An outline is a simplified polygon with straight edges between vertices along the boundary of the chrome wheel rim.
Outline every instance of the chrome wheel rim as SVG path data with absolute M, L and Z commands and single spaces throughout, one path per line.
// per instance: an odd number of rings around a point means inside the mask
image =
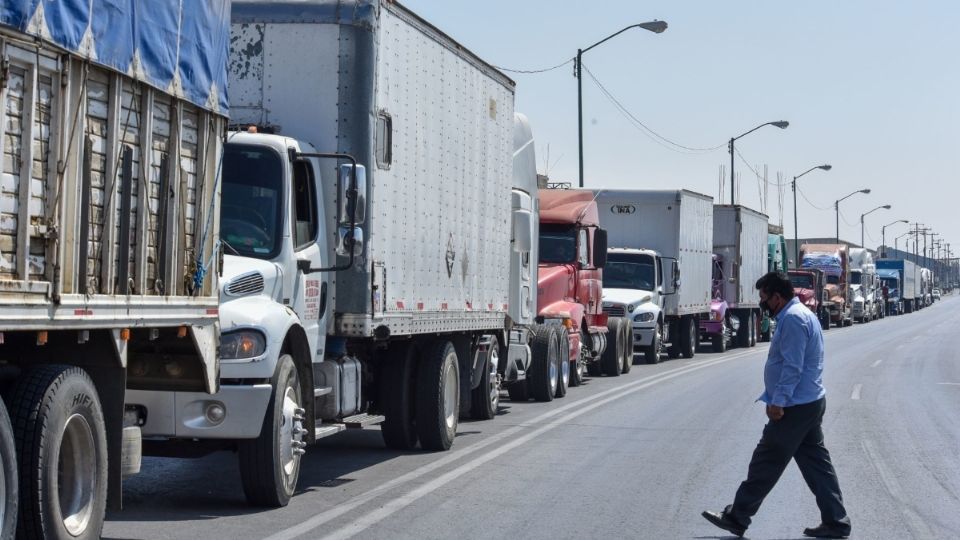
M 280 442 L 280 461 L 284 476 L 288 479 L 294 474 L 300 457 L 294 450 L 302 445 L 302 421 L 296 416 L 296 411 L 300 406 L 295 387 L 287 386 L 284 391 L 281 415 L 281 421 L 279 438 Z
M 448 429 L 454 429 L 456 425 L 457 415 L 456 408 L 458 396 L 457 395 L 457 382 L 454 373 L 454 368 L 456 361 L 455 353 L 451 351 L 447 356 L 443 373 L 443 393 L 444 417 L 446 425 Z
M 549 374 L 550 392 L 552 396 L 557 390 L 559 374 L 558 364 L 559 354 L 558 348 L 556 341 L 551 339 L 548 348 L 548 358 L 551 358 L 550 352 L 551 350 L 555 353 L 552 357 L 554 360 L 550 362 L 549 369 Z
M 561 361 L 560 374 L 564 387 L 567 387 L 569 385 L 570 373 L 570 361 Z
M 92 516 L 96 489 L 96 448 L 92 429 L 86 419 L 81 414 L 73 414 L 66 421 L 62 435 L 59 449 L 57 485 L 60 510 L 63 525 L 69 534 L 76 536 L 83 534 L 90 522 Z
M 496 347 L 492 347 L 489 357 L 490 358 L 489 367 L 490 371 L 489 374 L 490 382 L 489 393 L 490 391 L 489 397 L 493 412 L 496 412 L 499 403 L 500 395 L 500 387 L 497 369 L 499 362 L 499 353 Z

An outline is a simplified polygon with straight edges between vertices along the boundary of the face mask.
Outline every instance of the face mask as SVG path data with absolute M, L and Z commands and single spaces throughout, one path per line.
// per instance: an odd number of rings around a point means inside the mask
M 765 311 L 773 313 L 772 312 L 772 310 L 769 304 L 766 300 L 762 300 L 759 304 L 760 308 Z

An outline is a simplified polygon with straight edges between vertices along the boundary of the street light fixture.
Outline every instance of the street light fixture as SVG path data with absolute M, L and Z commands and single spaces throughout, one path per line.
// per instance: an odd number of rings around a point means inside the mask
M 799 266 L 799 252 L 798 229 L 797 203 L 796 192 L 796 183 L 799 178 L 815 170 L 831 171 L 832 166 L 828 164 L 813 167 L 794 177 L 792 182 L 793 200 L 793 205 L 795 241 L 795 265 Z
M 886 228 L 896 224 L 901 223 L 909 224 L 909 221 L 901 219 L 887 224 L 882 227 L 882 249 L 881 258 L 886 258 L 885 230 Z
M 900 257 L 900 252 L 898 248 L 898 241 L 901 237 L 912 235 L 913 231 L 908 230 L 907 232 L 895 238 L 895 250 L 898 259 L 906 257 Z M 907 240 L 907 246 L 906 251 L 909 255 L 909 237 Z
M 883 205 L 875 208 L 865 213 L 861 214 L 860 218 L 861 224 L 861 247 L 865 249 L 864 228 L 864 220 L 865 216 L 878 210 L 883 209 L 887 210 L 891 209 L 891 205 Z
M 582 55 L 588 51 L 626 31 L 635 28 L 639 28 L 653 32 L 658 34 L 664 32 L 669 25 L 664 21 L 655 20 L 628 26 L 589 46 L 583 49 L 578 49 L 575 64 L 575 73 L 578 83 L 578 134 L 579 156 L 579 187 L 584 188 L 584 162 L 583 139 L 583 118 L 582 95 Z
M 738 136 L 731 138 L 729 142 L 729 150 L 731 161 L 730 175 L 731 185 L 731 195 L 730 204 L 735 205 L 735 178 L 734 174 L 735 162 L 735 141 L 765 126 L 770 125 L 777 127 L 781 129 L 786 129 L 789 125 L 788 121 L 781 120 L 779 121 L 768 122 L 760 125 Z
M 836 243 L 839 244 L 840 243 L 839 232 L 839 203 L 848 198 L 860 193 L 864 194 L 868 194 L 872 191 L 868 188 L 855 191 L 844 197 L 835 201 L 836 223 Z

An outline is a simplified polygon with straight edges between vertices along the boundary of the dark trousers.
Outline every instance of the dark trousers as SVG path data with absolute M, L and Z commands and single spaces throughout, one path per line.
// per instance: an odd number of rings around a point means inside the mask
M 849 529 L 850 522 L 844 507 L 837 477 L 824 441 L 821 425 L 826 406 L 825 398 L 811 403 L 784 408 L 784 416 L 778 421 L 768 421 L 750 462 L 747 479 L 738 488 L 733 504 L 727 507 L 726 514 L 745 527 L 749 526 L 752 516 L 756 514 L 765 498 L 779 479 L 791 460 L 795 460 L 807 485 L 816 498 L 823 523 Z

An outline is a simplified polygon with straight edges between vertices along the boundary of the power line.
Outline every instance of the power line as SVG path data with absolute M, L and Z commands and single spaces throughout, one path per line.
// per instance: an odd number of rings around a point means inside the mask
M 516 69 L 508 68 L 500 66 L 493 66 L 497 69 L 506 72 L 522 74 L 536 74 L 543 73 L 555 70 L 560 68 L 574 61 L 574 59 L 572 58 L 567 60 L 560 64 L 550 67 L 541 69 L 527 70 Z
M 618 110 L 637 126 L 641 128 L 646 133 L 650 134 L 655 142 L 664 142 L 671 146 L 664 147 L 682 153 L 706 153 L 715 151 L 725 146 L 725 143 L 712 147 L 702 148 L 686 146 L 676 142 L 660 134 L 641 121 L 626 108 L 596 77 L 586 66 L 581 66 L 584 71 L 586 71 L 591 80 L 596 84 L 601 91 L 614 105 Z
M 801 196 L 809 205 L 815 209 L 822 211 L 828 211 L 832 209 L 828 207 L 822 207 L 815 204 L 806 196 L 802 190 L 798 186 L 797 191 Z
M 842 220 L 847 226 L 852 227 L 856 227 L 856 225 L 852 224 L 848 221 L 843 213 L 843 212 L 838 211 L 839 214 Z
M 739 149 L 735 147 L 735 151 L 742 162 L 756 175 L 758 179 L 763 181 L 771 185 L 782 187 L 789 184 L 791 182 L 776 183 L 778 182 L 772 182 L 761 176 L 749 163 L 746 159 L 741 153 Z

